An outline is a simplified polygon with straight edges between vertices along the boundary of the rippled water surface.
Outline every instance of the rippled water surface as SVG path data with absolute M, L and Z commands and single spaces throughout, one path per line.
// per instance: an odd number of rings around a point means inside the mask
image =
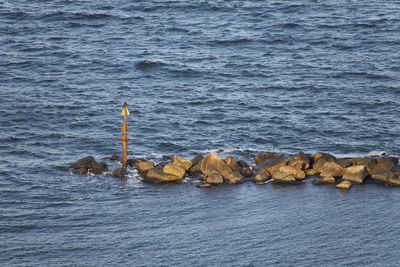
M 333 187 L 315 187 L 309 181 L 299 186 L 254 185 L 250 183 L 199 190 L 189 182 L 178 185 L 153 186 L 143 183 L 132 169 L 128 179 L 120 180 L 102 176 L 78 176 L 68 173 L 65 168 L 70 162 L 87 155 L 103 158 L 120 151 L 120 111 L 123 101 L 127 100 L 133 116 L 129 117 L 130 155 L 161 160 L 162 156 L 177 153 L 188 158 L 211 150 L 248 160 L 259 151 L 275 151 L 286 153 L 325 151 L 338 155 L 364 155 L 385 152 L 391 155 L 400 155 L 399 123 L 400 99 L 400 3 L 396 1 L 349 0 L 307 1 L 155 1 L 68 1 L 0 1 L 0 266 L 111 266 L 115 265 L 150 266 L 400 266 L 400 190 L 371 183 L 342 192 Z

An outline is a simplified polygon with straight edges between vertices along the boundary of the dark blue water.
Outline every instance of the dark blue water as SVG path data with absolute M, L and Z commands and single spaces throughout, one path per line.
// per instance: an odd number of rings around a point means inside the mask
M 315 187 L 308 181 L 303 185 L 286 187 L 270 185 L 257 186 L 251 183 L 207 189 L 196 188 L 188 181 L 179 185 L 154 186 L 142 183 L 133 169 L 126 180 L 100 176 L 75 176 L 64 170 L 69 163 L 83 156 L 106 157 L 120 150 L 120 111 L 123 101 L 127 100 L 133 116 L 129 117 L 130 156 L 149 157 L 159 161 L 163 155 L 176 153 L 189 158 L 200 152 L 219 151 L 221 156 L 228 154 L 247 160 L 260 151 L 276 151 L 284 153 L 325 151 L 339 156 L 376 154 L 383 151 L 391 155 L 400 155 L 400 3 L 394 0 L 300 1 L 121 1 L 11 1 L 0 0 L 0 266 L 338 266 L 400 266 L 400 190 L 371 183 L 342 192 L 333 187 Z

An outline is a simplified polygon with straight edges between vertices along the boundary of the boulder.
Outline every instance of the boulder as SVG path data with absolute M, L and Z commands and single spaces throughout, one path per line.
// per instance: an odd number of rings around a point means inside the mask
M 342 166 L 335 162 L 331 161 L 332 162 L 327 162 L 321 167 L 321 171 L 320 176 L 325 177 L 339 177 L 343 175 L 344 169 Z
M 235 171 L 240 172 L 242 168 L 232 156 L 227 156 L 224 160 L 226 164 L 230 166 L 231 169 Z
M 376 158 L 376 163 L 372 170 L 370 174 L 371 179 L 378 181 L 385 182 L 389 179 L 394 177 L 392 170 L 395 166 L 395 165 L 394 161 L 390 158 L 378 158 L 377 160 Z
M 327 161 L 335 161 L 337 160 L 336 157 L 327 153 L 322 152 L 318 152 L 316 153 L 311 157 L 313 157 L 313 161 L 314 163 L 322 159 L 326 160 Z
M 215 154 L 211 153 L 209 153 L 201 160 L 200 165 L 200 171 L 206 176 L 207 176 L 214 172 L 217 172 L 221 174 L 226 182 L 233 184 L 239 183 L 243 180 L 243 176 L 238 172 L 231 169 L 229 165 Z
M 300 152 L 292 157 L 289 162 L 288 165 L 297 168 L 297 169 L 306 170 L 310 168 L 310 161 L 306 155 L 302 152 Z
M 237 163 L 240 167 L 240 172 L 242 175 L 243 176 L 247 178 L 252 177 L 254 174 L 254 170 L 248 163 L 243 160 L 238 160 Z
M 368 174 L 367 169 L 365 166 L 361 165 L 355 165 L 357 166 L 352 166 L 344 169 L 343 178 L 341 179 L 348 181 L 349 181 L 360 184 L 363 183 L 364 180 Z
M 393 176 L 395 179 L 400 179 L 400 166 L 398 163 L 392 170 Z
M 305 178 L 305 174 L 303 171 L 292 166 L 281 166 L 273 171 L 271 174 L 273 179 L 276 180 L 291 181 L 292 179 L 293 178 L 297 180 L 304 180 Z
M 107 171 L 108 171 L 108 167 L 106 163 L 102 162 L 98 163 L 97 163 L 90 168 L 89 167 L 88 172 L 98 175 L 103 173 Z
M 114 161 L 119 159 L 119 156 L 116 154 L 112 154 L 109 159 L 110 160 Z
M 82 158 L 75 162 L 70 165 L 70 168 L 75 169 L 79 169 L 84 168 L 89 169 L 93 167 L 93 166 L 97 164 L 97 163 L 94 157 L 92 156 L 88 156 L 83 158 Z
M 348 190 L 352 187 L 352 182 L 350 181 L 344 180 L 335 186 L 339 189 Z
M 313 169 L 308 169 L 304 171 L 307 177 L 312 176 L 316 176 L 320 174 L 320 171 Z
M 261 171 L 266 171 L 271 174 L 275 171 L 274 170 L 282 166 L 286 166 L 287 162 L 288 162 L 288 158 L 284 156 L 278 156 L 264 161 L 263 163 L 257 166 L 256 165 L 257 174 Z
M 314 162 L 312 168 L 318 172 L 321 172 L 322 167 L 328 162 L 330 161 L 323 159 L 319 159 L 318 161 Z
M 181 168 L 187 171 L 191 168 L 192 164 L 193 163 L 189 160 L 183 158 L 176 155 L 173 156 L 172 164 Z
M 137 163 L 142 162 L 146 162 L 149 160 L 142 158 L 131 158 L 133 159 L 128 159 L 127 161 L 127 165 L 130 166 L 135 166 Z M 122 164 L 122 161 L 119 162 Z
M 223 179 L 222 175 L 218 172 L 212 172 L 208 174 L 210 175 L 204 176 L 206 177 L 204 179 L 206 183 L 211 184 L 222 184 L 224 180 Z
M 264 152 L 266 153 L 261 153 L 255 156 L 254 159 L 255 164 L 258 165 L 264 162 L 265 161 L 279 156 L 279 154 L 274 152 Z
M 174 175 L 163 172 L 163 167 L 162 166 L 152 169 L 150 169 L 144 176 L 144 177 L 143 181 L 147 182 L 156 183 L 178 183 L 182 181 L 183 179 L 183 177 L 179 177 Z
M 117 169 L 112 172 L 112 176 L 115 177 L 121 178 L 126 176 L 127 172 L 126 174 L 126 169 L 124 168 L 119 168 Z
M 168 174 L 170 174 L 180 178 L 183 178 L 185 174 L 185 170 L 182 168 L 171 163 L 165 164 L 162 168 L 163 173 Z
M 340 158 L 342 159 L 338 159 L 337 162 L 340 166 L 341 165 L 342 168 L 346 168 L 352 165 L 352 161 L 348 158 Z
M 265 169 L 260 171 L 255 175 L 254 179 L 253 179 L 256 184 L 262 184 L 268 180 L 272 179 L 271 178 L 271 175 L 269 174 L 267 170 L 266 171 Z
M 200 170 L 201 164 L 201 163 L 204 157 L 202 155 L 198 155 L 192 159 L 191 162 L 191 166 L 189 170 L 187 171 L 192 174 L 198 173 L 201 173 L 201 168 Z
M 373 158 L 351 158 L 353 159 L 348 159 L 351 161 L 353 166 L 362 165 L 360 166 L 365 166 L 367 170 L 368 174 L 371 174 L 375 165 L 376 165 L 376 160 Z
M 400 179 L 396 178 L 389 178 L 386 182 L 388 185 L 393 186 L 400 187 Z
M 138 162 L 135 164 L 136 170 L 137 168 L 138 173 L 142 174 L 145 173 L 151 169 L 153 169 L 155 166 L 153 162 L 149 161 L 140 161 L 142 162 Z
M 86 175 L 88 173 L 88 169 L 84 167 L 81 167 L 79 170 L 79 174 L 82 175 Z
M 334 184 L 335 184 L 335 178 L 333 177 L 320 177 L 316 179 L 312 182 L 312 184 L 317 185 Z

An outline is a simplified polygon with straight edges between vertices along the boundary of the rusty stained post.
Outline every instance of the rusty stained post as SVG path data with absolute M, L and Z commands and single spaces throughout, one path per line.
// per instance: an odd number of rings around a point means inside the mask
M 122 138 L 121 136 L 122 144 L 122 160 L 123 168 L 126 168 L 128 164 L 128 138 L 127 133 L 128 129 L 127 122 L 127 116 L 130 115 L 129 111 L 127 107 L 127 103 L 125 102 L 124 101 L 123 108 L 121 114 L 124 118 L 123 119 L 123 124 L 121 129 L 122 131 Z

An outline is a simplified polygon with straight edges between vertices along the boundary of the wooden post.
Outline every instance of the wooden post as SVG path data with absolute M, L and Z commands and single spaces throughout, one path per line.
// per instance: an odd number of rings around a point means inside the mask
M 125 102 L 124 101 L 123 108 L 121 114 L 124 117 L 123 122 L 122 129 L 121 127 L 122 133 L 122 139 L 121 137 L 122 143 L 122 163 L 124 168 L 126 168 L 128 164 L 128 143 L 127 145 L 128 140 L 127 131 L 128 131 L 127 120 L 127 116 L 130 115 L 129 111 L 127 107 L 127 103 Z

